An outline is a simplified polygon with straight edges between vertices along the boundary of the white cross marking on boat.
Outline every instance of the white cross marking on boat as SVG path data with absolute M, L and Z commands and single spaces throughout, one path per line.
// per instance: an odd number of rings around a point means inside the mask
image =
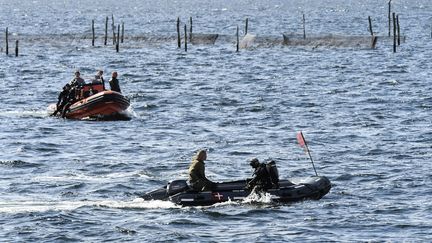
M 217 198 L 219 199 L 217 200 L 221 200 L 222 197 L 223 199 L 223 195 L 221 194 L 219 194 L 219 192 L 215 194 L 212 195 Z

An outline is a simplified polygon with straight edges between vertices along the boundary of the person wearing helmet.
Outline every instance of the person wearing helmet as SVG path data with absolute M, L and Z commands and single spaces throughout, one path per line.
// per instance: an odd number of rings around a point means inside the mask
M 253 177 L 247 184 L 246 188 L 248 189 L 252 189 L 256 187 L 258 189 L 268 189 L 272 187 L 272 183 L 270 177 L 270 176 L 266 168 L 266 164 L 262 163 L 261 164 L 257 158 L 252 158 L 254 159 L 251 159 L 249 164 L 254 170 Z
M 66 103 L 62 109 L 61 117 L 64 118 L 66 117 L 66 113 L 68 112 L 71 105 L 77 101 L 77 93 L 79 90 L 79 88 L 75 86 L 71 86 L 70 90 L 69 91 L 68 95 L 66 99 Z
M 214 189 L 215 185 L 215 183 L 207 179 L 205 175 L 205 166 L 204 162 L 207 158 L 207 154 L 205 150 L 199 150 L 193 158 L 189 168 L 189 178 L 188 182 L 191 187 L 195 190 L 200 191 L 209 191 Z

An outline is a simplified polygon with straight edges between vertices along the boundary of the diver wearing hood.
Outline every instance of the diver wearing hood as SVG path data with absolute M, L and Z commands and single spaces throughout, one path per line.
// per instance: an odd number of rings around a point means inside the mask
M 276 165 L 274 161 L 271 161 L 267 163 L 260 163 L 258 159 L 257 158 L 253 158 L 250 162 L 251 167 L 254 168 L 253 179 L 248 182 L 246 188 L 251 189 L 255 187 L 259 189 L 263 189 L 264 190 L 272 188 L 278 188 L 279 181 L 279 177 Z

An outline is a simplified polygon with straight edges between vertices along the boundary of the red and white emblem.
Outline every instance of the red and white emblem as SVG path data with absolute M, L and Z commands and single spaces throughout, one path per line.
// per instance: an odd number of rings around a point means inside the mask
M 222 201 L 223 199 L 223 195 L 218 192 L 216 193 L 212 193 L 213 198 L 219 200 L 217 201 Z

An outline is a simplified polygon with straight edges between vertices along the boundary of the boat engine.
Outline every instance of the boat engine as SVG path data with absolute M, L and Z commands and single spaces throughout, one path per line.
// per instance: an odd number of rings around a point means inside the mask
M 189 189 L 189 187 L 186 181 L 187 180 L 173 180 L 175 181 L 171 181 L 167 186 L 167 194 L 170 196 Z

